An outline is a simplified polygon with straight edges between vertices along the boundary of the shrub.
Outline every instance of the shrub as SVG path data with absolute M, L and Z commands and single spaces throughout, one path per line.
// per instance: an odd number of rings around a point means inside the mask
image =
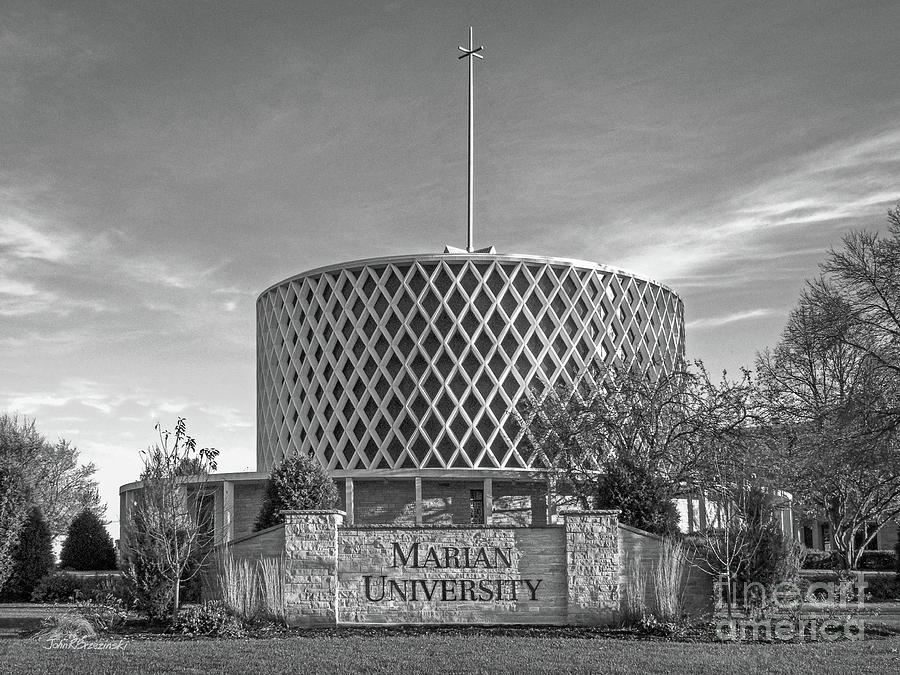
M 837 557 L 834 551 L 824 551 L 812 549 L 805 549 L 801 557 L 801 568 L 810 570 L 829 569 L 835 569 Z
M 63 571 L 52 573 L 42 578 L 33 591 L 30 598 L 32 602 L 47 603 L 57 603 L 87 600 L 103 603 L 111 599 L 120 601 L 126 606 L 133 606 L 134 598 L 130 593 L 125 581 L 121 576 L 81 577 Z
M 792 582 L 798 579 L 802 549 L 799 543 L 784 535 L 776 523 L 771 520 L 761 525 L 756 546 L 746 563 L 739 567 L 736 575 L 739 589 L 744 589 L 745 585 L 757 583 L 768 589 L 781 582 Z M 744 598 L 744 602 L 752 602 L 754 598 Z
M 127 619 L 128 612 L 126 607 L 120 599 L 111 596 L 101 600 L 94 600 L 90 599 L 77 601 L 75 611 L 89 622 L 96 632 L 114 632 L 122 627 Z
M 867 550 L 862 553 L 856 569 L 872 571 L 898 571 L 897 552 L 888 550 Z M 837 551 L 821 551 L 808 549 L 803 552 L 802 569 L 840 569 L 842 562 L 842 556 Z
M 861 570 L 882 571 L 895 571 L 897 564 L 897 555 L 894 551 L 886 550 L 866 550 L 861 555 L 857 569 Z
M 895 544 L 894 550 L 895 558 L 894 557 L 895 562 L 895 566 L 894 571 L 900 574 L 900 537 Z
M 612 508 L 620 510 L 619 521 L 631 526 L 663 536 L 671 536 L 678 532 L 679 513 L 671 497 L 668 484 L 646 468 L 623 462 L 610 464 L 598 479 L 597 500 L 597 508 Z
M 63 572 L 56 572 L 45 576 L 38 582 L 31 595 L 32 602 L 45 603 L 72 602 L 84 591 L 85 587 L 83 580 L 71 574 Z
M 34 506 L 29 510 L 27 518 L 19 536 L 19 540 L 12 552 L 13 566 L 9 577 L 3 587 L 2 598 L 8 600 L 27 600 L 43 577 L 47 574 L 54 564 L 51 533 L 38 507 Z
M 125 563 L 124 574 L 125 582 L 134 599 L 135 608 L 146 614 L 150 622 L 159 622 L 167 620 L 174 608 L 174 598 L 175 588 L 167 573 L 168 571 L 160 561 L 159 557 L 134 553 L 152 550 L 156 545 L 147 532 L 141 514 L 136 512 L 130 526 L 126 531 L 126 545 L 125 550 L 129 552 Z
M 171 632 L 195 636 L 210 636 L 230 638 L 242 637 L 245 633 L 242 622 L 234 616 L 223 601 L 213 601 L 183 608 L 170 628 Z
M 78 638 L 87 639 L 96 637 L 96 631 L 87 619 L 77 613 L 67 612 L 67 613 L 51 615 L 42 620 L 40 630 L 32 636 L 32 640 L 52 640 Z
M 646 598 L 646 586 L 647 576 L 641 564 L 640 558 L 629 553 L 626 557 L 625 564 L 625 583 L 623 588 L 622 607 L 622 618 L 625 625 L 638 625 L 648 613 Z
M 222 602 L 233 615 L 244 621 L 249 622 L 261 617 L 269 620 L 285 623 L 286 614 L 283 579 L 284 560 L 280 557 L 264 557 L 254 560 L 245 558 L 236 560 L 228 548 L 222 548 L 218 558 L 218 588 Z
M 223 604 L 228 608 L 231 613 L 247 621 L 251 621 L 255 619 L 259 611 L 260 592 L 257 580 L 257 572 L 256 565 L 249 559 L 235 559 L 231 551 L 227 547 L 222 550 L 219 559 L 219 581 Z
M 258 560 L 258 578 L 260 582 L 260 612 L 267 619 L 284 623 L 286 618 L 283 578 L 284 563 L 283 558 L 265 557 Z
M 900 578 L 896 577 L 886 577 L 880 576 L 866 579 L 867 586 L 866 591 L 866 600 L 875 602 L 900 600 Z
M 683 613 L 683 602 L 684 570 L 686 554 L 684 545 L 679 541 L 667 538 L 662 543 L 659 550 L 659 556 L 653 568 L 654 585 L 656 605 L 656 616 L 662 623 L 668 623 L 680 620 Z
M 279 512 L 283 510 L 305 510 L 334 508 L 338 500 L 337 488 L 325 469 L 314 459 L 302 453 L 296 453 L 284 459 L 280 465 L 274 469 L 266 485 L 264 500 L 255 524 L 255 530 L 261 530 L 284 522 L 284 518 Z
M 91 510 L 84 510 L 75 517 L 69 527 L 67 536 L 63 545 L 60 558 L 60 567 L 77 570 L 103 570 L 116 569 L 116 555 L 112 540 L 101 520 Z

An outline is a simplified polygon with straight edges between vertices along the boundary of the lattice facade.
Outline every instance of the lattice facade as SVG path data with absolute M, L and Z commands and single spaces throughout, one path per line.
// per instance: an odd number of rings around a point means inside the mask
M 263 292 L 257 302 L 258 471 L 267 471 L 286 454 L 311 451 L 326 468 L 363 474 L 373 470 L 460 469 L 541 470 L 538 459 L 528 450 L 514 410 L 530 386 L 572 381 L 594 361 L 632 361 L 668 370 L 683 356 L 683 308 L 678 295 L 660 284 L 596 264 L 570 260 L 512 255 L 444 254 L 373 259 L 319 268 L 284 281 Z

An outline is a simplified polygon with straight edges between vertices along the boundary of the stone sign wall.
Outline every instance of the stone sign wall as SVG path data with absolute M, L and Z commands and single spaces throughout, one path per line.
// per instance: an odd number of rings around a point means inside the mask
M 358 527 L 339 530 L 338 535 L 338 621 L 357 623 L 564 623 L 566 607 L 565 534 L 563 528 L 515 528 L 458 527 L 401 529 L 374 527 Z
M 563 515 L 564 525 L 532 528 L 472 526 L 405 527 L 387 526 L 343 526 L 344 514 L 339 511 L 298 511 L 285 513 L 285 589 L 289 622 L 296 625 L 348 623 L 602 623 L 615 620 L 619 607 L 619 545 L 617 511 L 570 512 Z

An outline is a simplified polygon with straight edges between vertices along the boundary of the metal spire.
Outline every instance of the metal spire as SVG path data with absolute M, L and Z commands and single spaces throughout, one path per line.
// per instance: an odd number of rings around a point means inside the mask
M 469 47 L 458 46 L 459 50 L 463 52 L 459 59 L 469 58 L 469 104 L 468 127 L 468 237 L 466 250 L 470 253 L 474 251 L 473 230 L 473 201 L 474 179 L 474 71 L 474 56 L 483 60 L 483 56 L 479 53 L 485 47 L 481 46 L 475 48 L 473 42 L 473 29 L 469 26 Z

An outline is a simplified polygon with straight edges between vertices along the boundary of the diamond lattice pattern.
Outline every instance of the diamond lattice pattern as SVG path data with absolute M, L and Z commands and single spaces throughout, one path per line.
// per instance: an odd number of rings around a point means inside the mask
M 286 454 L 311 451 L 326 468 L 351 470 L 449 468 L 541 469 L 537 455 L 530 450 L 513 410 L 529 388 L 574 381 L 594 360 L 636 362 L 670 370 L 683 353 L 683 308 L 677 295 L 660 285 L 603 268 L 535 261 L 434 256 L 427 258 L 332 269 L 291 279 L 267 291 L 258 299 L 258 470 L 267 471 Z

